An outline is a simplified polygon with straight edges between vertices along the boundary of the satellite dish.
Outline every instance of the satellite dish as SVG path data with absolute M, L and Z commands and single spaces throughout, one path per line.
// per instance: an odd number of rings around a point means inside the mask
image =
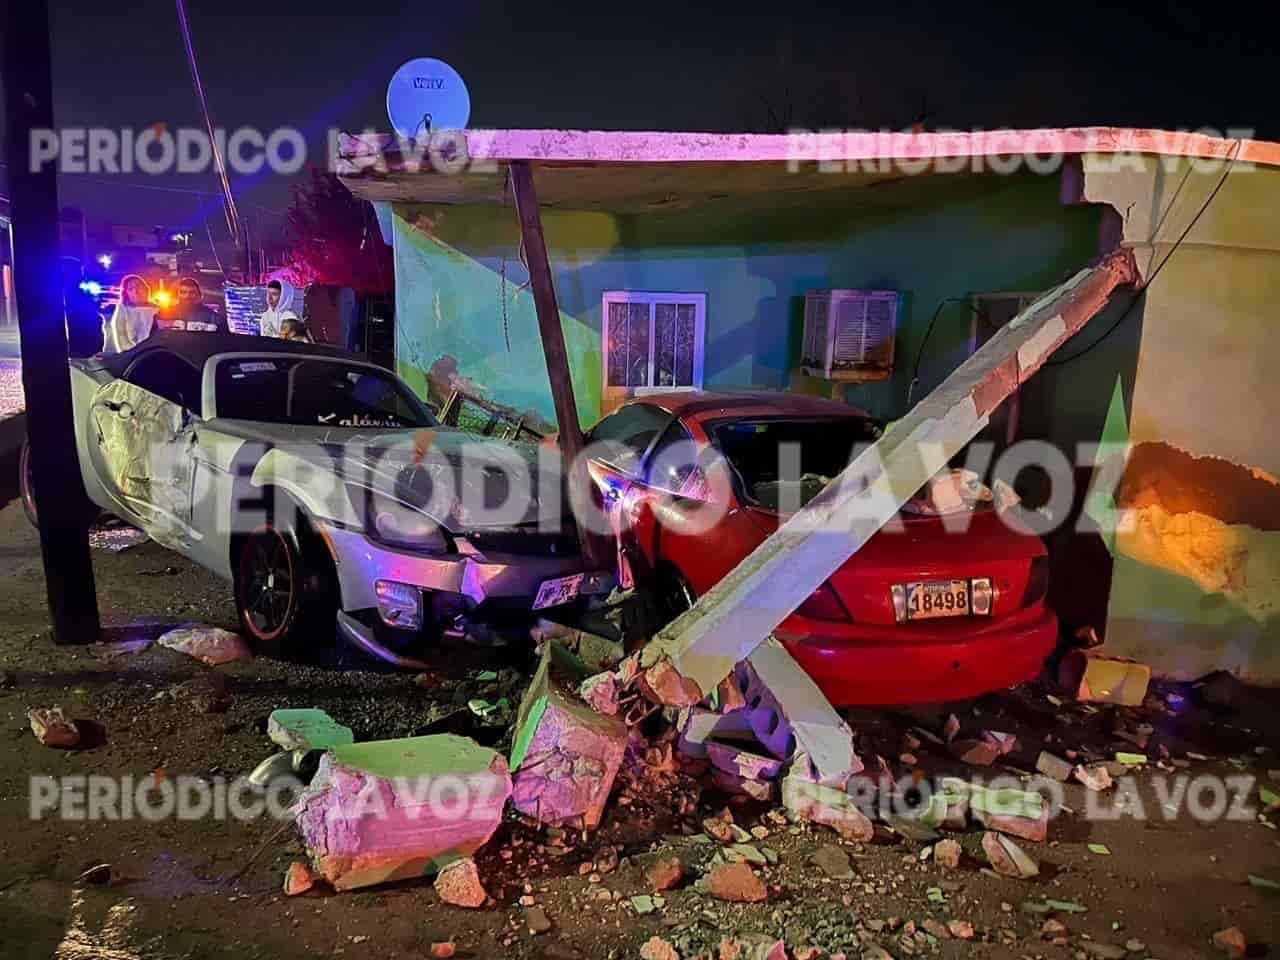
M 433 130 L 462 130 L 467 128 L 470 110 L 470 96 L 462 76 L 448 64 L 435 58 L 417 58 L 404 63 L 393 75 L 387 89 L 387 111 L 392 128 L 401 138 L 414 140 L 426 139 Z

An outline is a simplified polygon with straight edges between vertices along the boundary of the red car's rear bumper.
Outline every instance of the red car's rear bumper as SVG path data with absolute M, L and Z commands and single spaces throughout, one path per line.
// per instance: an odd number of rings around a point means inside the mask
M 889 705 L 964 699 L 1007 687 L 1035 678 L 1057 642 L 1057 617 L 1041 604 L 978 626 L 979 621 L 930 621 L 898 627 L 831 623 L 792 616 L 779 627 L 775 634 L 836 706 Z

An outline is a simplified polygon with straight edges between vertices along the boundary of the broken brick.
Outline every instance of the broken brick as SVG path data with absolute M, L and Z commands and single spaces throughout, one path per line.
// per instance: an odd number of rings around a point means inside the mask
M 967 764 L 978 766 L 989 766 L 1001 755 L 999 746 L 990 740 L 977 739 L 954 740 L 950 746 L 951 755 Z
M 708 879 L 709 890 L 712 896 L 718 899 L 731 902 L 764 902 L 767 898 L 767 891 L 763 883 L 746 862 L 737 862 L 721 865 L 712 870 Z
M 952 870 L 959 868 L 962 855 L 962 848 L 959 842 L 953 839 L 948 838 L 938 841 L 935 845 L 933 855 L 935 861 L 945 869 Z
M 1243 932 L 1237 927 L 1231 927 L 1215 932 L 1212 937 L 1213 946 L 1233 958 L 1240 958 L 1245 956 L 1248 950 L 1248 942 Z
M 1018 845 L 1008 838 L 991 831 L 984 833 L 981 841 L 983 849 L 993 869 L 1001 875 L 1026 880 L 1039 874 L 1039 867 Z
M 434 888 L 444 903 L 470 909 L 476 909 L 484 905 L 489 897 L 481 882 L 476 862 L 468 857 L 454 861 L 441 869 L 435 881 Z
M 299 861 L 294 861 L 287 869 L 283 885 L 283 893 L 287 896 L 295 896 L 306 892 L 314 887 L 316 880 L 308 865 Z
M 680 960 L 680 955 L 672 944 L 660 937 L 654 936 L 640 947 L 640 960 Z
M 784 808 L 797 817 L 811 822 L 829 826 L 847 840 L 866 842 L 872 839 L 875 830 L 870 820 L 857 806 L 854 798 L 844 791 L 817 782 L 805 773 L 807 758 L 801 753 L 782 782 L 782 801 Z
M 1042 796 L 1036 792 L 1022 791 L 1015 788 L 993 789 L 971 784 L 969 791 L 969 809 L 974 819 L 988 829 L 1015 836 L 1035 842 L 1042 842 L 1046 839 L 1049 809 Z
M 74 721 L 66 717 L 61 708 L 56 706 L 48 709 L 42 708 L 31 709 L 28 713 L 28 718 L 32 732 L 40 743 L 46 746 L 65 749 L 74 747 L 80 743 L 80 732 Z
M 663 892 L 677 888 L 683 880 L 684 872 L 683 864 L 677 856 L 661 857 L 650 865 L 645 872 L 646 877 L 655 892 Z
M 1100 763 L 1086 765 L 1077 765 L 1073 771 L 1074 778 L 1088 789 L 1097 792 L 1105 791 L 1113 786 L 1113 781 L 1106 764 Z
M 1065 782 L 1070 779 L 1073 768 L 1069 762 L 1045 751 L 1041 751 L 1038 756 L 1036 766 L 1037 771 L 1060 782 Z

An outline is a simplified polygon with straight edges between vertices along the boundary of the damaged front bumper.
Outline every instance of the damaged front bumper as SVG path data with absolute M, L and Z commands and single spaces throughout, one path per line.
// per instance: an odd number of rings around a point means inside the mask
M 442 631 L 464 634 L 473 624 L 533 621 L 533 603 L 542 582 L 583 572 L 583 558 L 575 552 L 549 556 L 479 550 L 467 537 L 456 538 L 458 552 L 434 555 L 415 553 L 378 544 L 362 531 L 322 522 L 317 525 L 334 559 L 341 599 L 341 608 L 350 624 L 339 624 L 350 639 L 356 624 L 375 636 L 389 630 L 407 639 L 412 633 Z M 389 594 L 396 594 L 417 606 L 419 615 L 398 623 L 388 613 L 395 604 L 387 602 Z M 599 586 L 589 574 L 582 592 L 596 592 Z

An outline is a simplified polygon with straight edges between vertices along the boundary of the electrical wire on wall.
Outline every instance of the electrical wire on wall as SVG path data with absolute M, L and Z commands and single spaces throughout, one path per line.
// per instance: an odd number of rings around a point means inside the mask
M 914 391 L 919 382 L 919 375 L 923 354 L 938 319 L 944 308 L 949 304 L 962 303 L 968 305 L 975 316 L 982 317 L 981 313 L 968 297 L 948 297 L 939 302 L 932 315 L 920 345 L 917 351 L 911 379 L 908 385 L 906 405 L 910 408 Z
M 1047 361 L 1043 366 L 1054 367 L 1066 365 L 1086 355 L 1114 334 L 1129 316 L 1139 301 L 1143 299 L 1146 292 L 1212 203 L 1230 175 L 1243 145 L 1243 140 L 1237 140 L 1235 149 L 1221 177 L 1195 215 L 1183 230 L 1168 252 L 1160 261 L 1145 282 L 1135 290 L 1134 294 L 1119 317 L 1108 329 L 1089 345 L 1067 357 Z M 1190 161 L 1188 169 L 1168 206 L 1152 232 L 1153 249 L 1156 235 L 1168 216 L 1191 171 Z

